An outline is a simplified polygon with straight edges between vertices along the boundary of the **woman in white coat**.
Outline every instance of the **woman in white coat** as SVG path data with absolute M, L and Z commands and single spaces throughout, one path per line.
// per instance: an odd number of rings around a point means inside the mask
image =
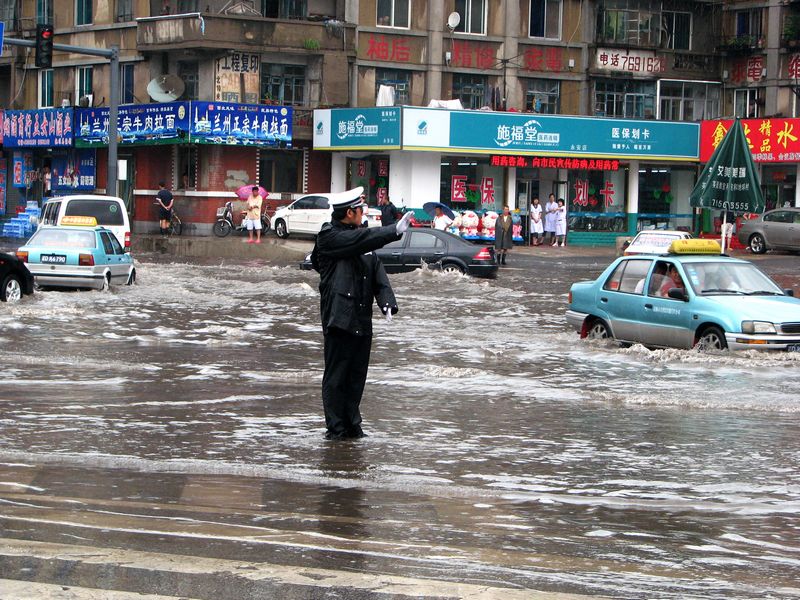
M 544 231 L 545 243 L 554 241 L 555 237 L 556 217 L 556 213 L 558 206 L 553 193 L 551 193 L 545 206 L 544 211 Z
M 543 225 L 543 208 L 540 203 L 538 197 L 534 197 L 530 210 L 530 216 L 531 222 L 530 226 L 531 236 L 531 243 L 534 247 L 542 244 Z
M 555 240 L 552 244 L 552 246 L 565 246 L 565 242 L 567 230 L 567 225 L 566 208 L 564 199 L 559 198 L 557 202 L 555 216 Z

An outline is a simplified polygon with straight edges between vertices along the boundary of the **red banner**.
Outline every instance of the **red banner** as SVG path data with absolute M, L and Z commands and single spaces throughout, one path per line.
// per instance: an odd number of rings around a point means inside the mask
M 762 163 L 787 162 L 795 162 L 800 160 L 800 119 L 796 118 L 742 119 L 742 126 L 755 162 Z M 700 141 L 700 161 L 704 163 L 709 161 L 711 156 L 732 124 L 733 120 L 715 120 L 701 122 Z

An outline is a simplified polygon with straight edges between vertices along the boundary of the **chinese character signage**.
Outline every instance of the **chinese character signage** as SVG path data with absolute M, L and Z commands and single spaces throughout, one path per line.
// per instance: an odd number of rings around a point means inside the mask
M 96 170 L 95 149 L 75 149 L 67 152 L 54 154 L 51 161 L 52 186 L 53 190 L 58 190 L 62 192 L 73 191 L 93 191 L 96 187 Z
M 662 56 L 654 56 L 650 53 L 640 51 L 620 49 L 609 49 L 599 48 L 596 53 L 595 68 L 606 71 L 623 72 L 639 74 L 658 74 L 666 72 L 666 58 Z
M 567 158 L 555 157 L 492 155 L 490 164 L 493 166 L 508 167 L 521 167 L 567 169 L 572 169 L 596 171 L 619 171 L 619 160 L 574 158 L 568 157 Z
M 291 107 L 250 104 L 238 104 L 223 102 L 192 102 L 191 103 L 191 142 L 205 144 L 232 145 L 271 146 L 292 147 L 292 127 L 293 111 Z
M 388 36 L 381 34 L 370 33 L 367 39 L 367 45 L 363 52 L 368 60 L 400 62 L 408 63 L 411 59 L 411 50 L 408 39 L 404 37 Z
M 766 65 L 764 56 L 758 55 L 743 59 L 738 60 L 732 63 L 730 73 L 729 82 L 735 84 L 754 83 L 762 81 L 766 75 Z
M 535 71 L 559 72 L 564 70 L 564 56 L 561 48 L 556 46 L 539 47 L 527 47 L 522 56 L 522 68 L 526 70 Z
M 453 40 L 451 55 L 449 66 L 456 67 L 487 69 L 499 68 L 500 64 L 496 56 L 496 49 L 494 46 L 482 43 L 459 40 Z
M 800 119 L 795 118 L 748 119 L 741 121 L 747 142 L 755 162 L 760 163 L 783 162 L 796 162 L 800 160 Z M 701 125 L 700 162 L 708 162 L 713 152 L 721 142 L 733 122 L 729 120 L 715 120 L 711 121 L 703 121 Z
M 126 105 L 119 108 L 117 123 L 118 139 L 121 144 L 153 145 L 162 144 L 175 144 L 188 141 L 189 123 L 189 102 L 172 102 L 135 105 Z M 75 109 L 78 131 L 75 140 L 75 147 L 87 147 L 106 146 L 108 142 L 109 108 L 104 108 Z
M 467 202 L 466 192 L 467 190 L 466 184 L 467 176 L 463 175 L 452 175 L 451 180 L 451 202 Z
M 73 114 L 73 108 L 64 109 L 12 110 L 6 110 L 2 124 L 3 130 L 3 145 L 8 148 L 29 147 L 67 147 L 72 146 L 74 129 Z
M 33 166 L 33 153 L 28 151 L 14 151 L 12 157 L 13 167 L 12 182 L 12 186 L 16 188 L 24 188 L 29 187 L 35 173 Z
M 401 138 L 400 133 L 400 107 L 377 107 L 373 108 L 322 110 L 314 110 L 314 149 L 377 149 L 381 150 L 400 149 Z
M 4 115 L 4 111 L 0 109 L 0 145 L 4 144 L 3 143 L 3 129 Z
M 216 60 L 215 69 L 215 99 L 219 101 L 257 104 L 261 101 L 260 95 L 260 55 L 234 51 Z M 240 96 L 244 85 L 244 97 Z
M 6 182 L 7 164 L 7 160 L 4 158 L 0 158 L 0 215 L 5 214 L 6 210 L 6 192 L 7 186 Z

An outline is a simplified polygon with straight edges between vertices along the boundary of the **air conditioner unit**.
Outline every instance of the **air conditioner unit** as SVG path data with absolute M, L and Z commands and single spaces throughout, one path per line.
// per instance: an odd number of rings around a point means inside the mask
M 79 102 L 80 107 L 93 107 L 93 94 L 87 94 L 80 97 Z

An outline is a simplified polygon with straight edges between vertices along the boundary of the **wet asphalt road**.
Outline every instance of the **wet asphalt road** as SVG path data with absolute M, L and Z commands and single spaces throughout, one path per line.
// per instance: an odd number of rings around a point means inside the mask
M 301 272 L 293 265 L 260 261 L 170 261 L 164 257 L 139 256 L 139 285 L 110 292 L 42 292 L 18 306 L 0 307 L 0 344 L 6 349 L 5 377 L 0 382 L 0 569 L 5 577 L 202 598 L 260 597 L 251 580 L 226 563 L 208 563 L 203 573 L 170 575 L 170 557 L 182 562 L 221 561 L 286 568 L 278 582 L 298 569 L 318 569 L 321 574 L 307 597 L 383 597 L 376 588 L 355 590 L 370 577 L 403 578 L 409 588 L 434 598 L 433 582 L 462 582 L 532 597 L 533 590 L 630 598 L 800 597 L 799 405 L 792 387 L 800 356 L 748 354 L 705 356 L 689 351 L 630 349 L 581 342 L 563 323 L 564 300 L 571 281 L 596 276 L 612 258 L 607 252 L 543 249 L 516 254 L 494 282 L 425 272 L 391 276 L 402 311 L 391 324 L 377 319 L 370 374 L 362 408 L 369 438 L 337 445 L 321 440 L 324 425 L 318 398 L 322 367 L 315 273 Z M 757 258 L 758 263 L 784 286 L 798 289 L 798 259 L 790 254 Z M 83 554 L 120 552 L 100 562 L 102 567 L 59 568 L 70 549 Z M 327 577 L 344 574 L 344 579 L 329 587 Z

